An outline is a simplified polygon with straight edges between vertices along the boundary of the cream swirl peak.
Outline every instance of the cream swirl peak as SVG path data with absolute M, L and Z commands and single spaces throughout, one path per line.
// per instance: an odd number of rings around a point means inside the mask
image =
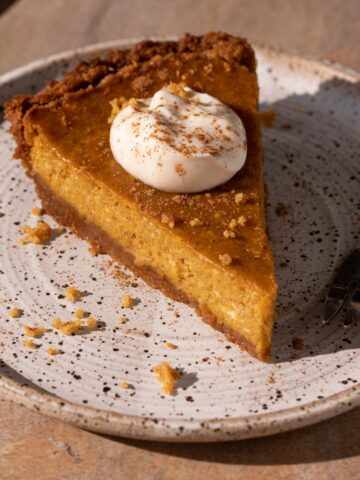
M 187 87 L 171 84 L 155 93 L 150 99 L 130 99 L 116 115 L 110 130 L 110 145 L 115 160 L 130 174 L 144 183 L 160 190 L 177 193 L 192 193 L 204 191 L 225 183 L 239 171 L 245 163 L 247 151 L 246 134 L 242 121 L 232 109 L 210 95 L 197 92 Z

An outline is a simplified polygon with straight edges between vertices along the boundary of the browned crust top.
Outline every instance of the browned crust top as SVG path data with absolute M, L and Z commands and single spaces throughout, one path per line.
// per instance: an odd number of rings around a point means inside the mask
M 148 40 L 141 42 L 130 49 L 112 51 L 106 56 L 102 58 L 98 57 L 86 62 L 80 62 L 76 68 L 65 75 L 61 81 L 49 81 L 46 87 L 34 95 L 18 95 L 9 100 L 5 105 L 5 115 L 11 124 L 10 131 L 18 145 L 15 157 L 28 160 L 29 149 L 23 133 L 23 117 L 30 108 L 36 105 L 45 105 L 51 102 L 61 101 L 65 94 L 78 91 L 98 84 L 106 77 L 114 74 L 122 69 L 135 64 L 143 64 L 159 56 L 178 56 L 179 54 L 198 53 L 210 58 L 214 56 L 220 57 L 229 62 L 234 61 L 246 66 L 251 72 L 255 71 L 256 63 L 253 51 L 248 42 L 244 39 L 220 32 L 216 33 L 212 32 L 202 36 L 186 35 L 178 41 L 154 41 Z

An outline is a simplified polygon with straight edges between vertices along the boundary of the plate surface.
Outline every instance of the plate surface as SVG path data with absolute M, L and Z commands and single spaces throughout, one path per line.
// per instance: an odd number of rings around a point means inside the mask
M 171 301 L 121 267 L 114 267 L 107 256 L 91 257 L 87 245 L 68 231 L 61 232 L 47 245 L 19 245 L 20 226 L 35 224 L 38 219 L 30 214 L 32 207 L 39 205 L 31 181 L 27 179 L 19 163 L 11 160 L 14 144 L 3 120 L 0 132 L 0 359 L 0 395 L 47 414 L 95 431 L 137 438 L 171 441 L 223 441 L 271 434 L 310 424 L 346 411 L 360 404 L 360 324 L 345 330 L 339 321 L 324 326 L 321 319 L 325 288 L 341 258 L 359 243 L 360 210 L 359 203 L 359 75 L 340 68 L 266 49 L 257 49 L 262 110 L 275 109 L 276 119 L 273 128 L 264 130 L 269 227 L 275 253 L 280 291 L 271 363 L 265 364 L 253 359 L 199 320 L 193 310 L 182 304 Z M 122 41 L 69 52 L 37 62 L 0 77 L 0 103 L 15 93 L 36 91 L 46 80 L 59 77 L 82 58 L 103 53 L 114 47 L 124 48 L 134 42 Z M 98 331 L 65 337 L 50 327 L 55 316 L 69 321 L 75 308 L 84 308 L 102 323 Z M 167 360 L 182 373 L 175 396 L 163 396 L 150 368 L 162 360 Z M 34 351 L 22 345 L 24 325 L 39 325 L 51 328 L 37 343 L 41 346 Z M 88 293 L 76 305 L 70 304 L 62 297 L 66 285 L 74 285 Z M 120 296 L 128 292 L 140 301 L 130 310 L 122 310 Z M 21 318 L 11 319 L 8 312 L 14 305 L 24 310 Z M 51 357 L 46 352 L 47 346 L 60 347 L 64 354 Z M 125 314 L 129 323 L 120 324 L 118 317 Z M 130 388 L 124 391 L 119 384 L 129 382 Z M 165 342 L 176 344 L 176 349 L 167 349 Z M 55 227 L 55 223 L 45 216 L 46 221 Z

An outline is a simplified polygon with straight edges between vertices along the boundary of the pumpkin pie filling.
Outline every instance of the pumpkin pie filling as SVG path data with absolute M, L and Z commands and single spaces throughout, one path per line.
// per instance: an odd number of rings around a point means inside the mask
M 114 52 L 104 59 L 81 65 L 58 83 L 51 84 L 35 96 L 16 97 L 7 104 L 6 113 L 18 144 L 16 155 L 22 159 L 27 172 L 35 181 L 39 195 L 47 212 L 98 249 L 131 268 L 151 285 L 176 299 L 192 304 L 205 320 L 258 358 L 266 361 L 270 349 L 276 291 L 273 260 L 265 229 L 263 171 L 263 155 L 258 107 L 258 90 L 253 51 L 246 41 L 223 34 L 209 34 L 202 37 L 186 37 L 178 42 L 145 42 L 128 51 Z M 247 141 L 247 157 L 244 167 L 225 184 L 201 193 L 169 193 L 150 187 L 130 175 L 114 160 L 109 143 L 111 104 L 115 98 L 148 98 L 169 83 L 184 83 L 193 90 L 209 94 L 232 108 L 240 117 L 245 128 Z

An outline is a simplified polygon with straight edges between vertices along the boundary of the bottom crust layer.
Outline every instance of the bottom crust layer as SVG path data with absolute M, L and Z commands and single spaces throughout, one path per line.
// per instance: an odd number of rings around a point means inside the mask
M 33 178 L 39 198 L 41 199 L 44 210 L 60 224 L 69 228 L 78 236 L 87 241 L 101 253 L 109 254 L 114 260 L 126 266 L 153 288 L 161 290 L 164 294 L 173 299 L 187 304 L 193 307 L 204 322 L 223 333 L 229 341 L 237 344 L 253 356 L 264 361 L 268 360 L 270 352 L 268 351 L 258 353 L 254 344 L 240 334 L 219 321 L 209 310 L 206 306 L 200 304 L 194 299 L 190 298 L 181 291 L 173 286 L 171 282 L 164 276 L 160 275 L 153 269 L 149 267 L 136 265 L 132 254 L 126 250 L 115 241 L 103 230 L 80 215 L 74 207 L 52 192 L 52 191 L 39 175 L 35 175 Z

